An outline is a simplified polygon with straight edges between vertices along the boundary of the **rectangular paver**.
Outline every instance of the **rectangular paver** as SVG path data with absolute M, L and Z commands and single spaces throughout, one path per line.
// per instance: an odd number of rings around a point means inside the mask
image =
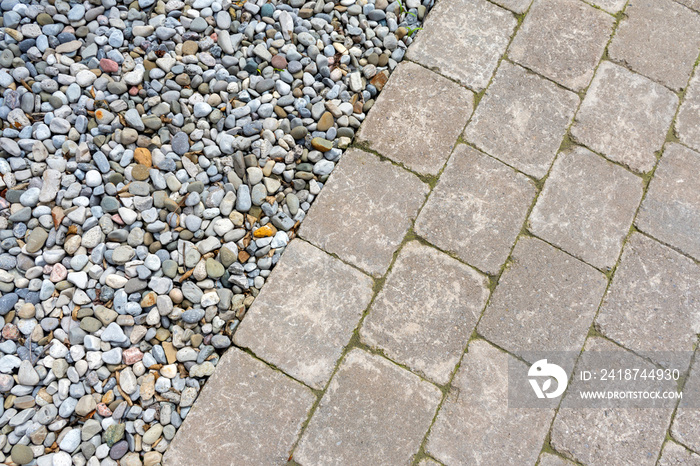
M 439 384 L 447 383 L 466 346 L 467 341 L 487 300 L 489 292 L 487 278 L 471 268 L 435 249 L 416 242 L 410 242 L 402 248 L 382 290 L 377 297 L 363 323 L 360 333 L 362 341 L 372 347 L 380 348 L 389 357 Z
M 664 446 L 658 465 L 661 466 L 700 466 L 700 456 L 688 450 L 682 446 L 672 441 L 668 441 Z
M 593 76 L 595 68 L 603 54 L 604 49 L 611 35 L 614 21 L 613 17 L 578 0 L 535 0 L 521 26 L 508 51 L 508 55 L 511 59 L 544 76 L 574 91 L 585 90 Z
M 348 464 L 407 464 L 418 451 L 421 442 L 430 425 L 442 396 L 441 392 L 433 385 L 379 356 L 356 349 L 347 354 L 331 382 L 294 453 L 294 459 L 303 465 Z
M 267 284 L 252 305 L 234 336 L 234 343 L 252 350 L 258 357 L 273 364 L 288 374 L 316 389 L 324 387 L 369 302 L 372 296 L 373 279 L 315 247 L 301 240 L 292 240 Z
M 423 202 L 429 187 L 413 174 L 380 159 L 375 155 L 353 148 L 345 153 L 301 226 L 300 235 L 330 253 L 337 254 L 340 258 L 357 266 L 376 276 L 383 275 L 392 260 L 393 254 L 401 242 Z
M 601 269 L 611 269 L 617 261 L 624 239 L 627 235 L 642 197 L 643 187 L 641 179 L 623 168 L 612 163 L 584 148 L 577 146 L 570 150 L 562 152 L 556 161 L 528 221 L 530 232 Z
M 700 360 L 697 355 L 683 389 L 684 398 L 679 403 L 670 432 L 674 440 L 700 454 L 700 410 L 697 403 L 700 399 Z
M 533 0 L 494 0 L 493 2 L 518 14 L 521 14 L 526 12 Z
M 700 124 L 697 123 L 700 121 L 700 71 L 697 71 L 691 80 L 678 113 L 675 124 L 675 130 L 681 142 L 696 150 L 700 150 Z
M 458 145 L 416 223 L 416 232 L 433 244 L 456 255 L 468 263 L 487 273 L 496 274 L 505 261 L 521 228 L 535 194 L 535 187 L 530 179 L 501 163 L 466 145 Z
M 450 78 L 455 79 L 478 93 L 487 86 L 500 58 L 505 51 L 517 22 L 513 14 L 484 0 L 444 0 L 435 4 L 424 24 L 424 28 L 408 51 L 407 57 Z
M 587 3 L 597 6 L 608 12 L 612 14 L 616 14 L 624 8 L 628 0 L 588 0 Z
M 545 176 L 555 156 L 580 101 L 577 95 L 560 87 L 555 84 L 520 67 L 504 61 L 501 65 L 491 85 L 486 92 L 465 133 L 465 138 L 485 152 L 529 175 L 539 178 Z
M 214 465 L 285 464 L 311 408 L 316 399 L 311 390 L 236 348 L 230 348 L 219 361 L 215 373 L 207 382 L 181 428 L 170 445 L 164 457 L 164 463 L 173 466 L 189 466 L 193 464 Z

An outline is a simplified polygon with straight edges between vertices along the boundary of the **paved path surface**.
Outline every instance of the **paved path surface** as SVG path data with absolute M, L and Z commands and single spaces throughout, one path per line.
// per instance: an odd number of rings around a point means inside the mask
M 689 388 L 700 386 L 700 358 L 692 357 L 700 329 L 700 73 L 696 68 L 700 47 L 700 1 L 692 0 L 439 0 L 407 57 L 393 75 L 361 130 L 355 148 L 348 151 L 234 337 L 236 346 L 224 356 L 164 458 L 171 465 L 278 464 L 523 464 L 700 464 L 700 410 L 691 407 L 584 409 L 569 406 L 567 395 L 551 409 L 508 408 L 508 364 L 528 366 L 528 351 L 592 351 L 609 348 L 636 356 L 674 350 L 689 355 L 678 364 Z

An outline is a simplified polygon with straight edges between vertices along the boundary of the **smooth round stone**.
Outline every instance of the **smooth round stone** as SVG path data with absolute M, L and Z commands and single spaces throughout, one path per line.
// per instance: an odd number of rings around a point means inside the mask
M 32 462 L 34 458 L 34 454 L 31 448 L 27 446 L 18 444 L 13 447 L 12 448 L 10 456 L 11 456 L 13 462 L 19 465 L 23 465 Z

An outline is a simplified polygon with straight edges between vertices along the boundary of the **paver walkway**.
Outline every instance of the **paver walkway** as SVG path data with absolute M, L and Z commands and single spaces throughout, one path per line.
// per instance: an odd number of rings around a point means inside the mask
M 164 458 L 167 465 L 285 464 L 289 461 L 303 465 L 490 464 L 700 464 L 700 410 L 688 400 L 665 407 L 588 409 L 575 406 L 566 392 L 561 401 L 543 410 L 508 406 L 508 366 L 529 369 L 532 351 L 618 351 L 632 359 L 664 366 L 654 352 L 677 351 L 687 390 L 700 392 L 700 358 L 693 356 L 700 331 L 700 78 L 700 3 L 696 0 L 439 0 L 361 129 L 355 146 L 344 157 L 235 335 L 235 346 L 223 357 Z

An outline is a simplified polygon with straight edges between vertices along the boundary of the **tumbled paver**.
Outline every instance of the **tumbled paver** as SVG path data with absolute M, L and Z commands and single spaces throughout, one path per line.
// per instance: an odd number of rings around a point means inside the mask
M 612 14 L 616 14 L 625 7 L 627 0 L 589 0 L 587 3 L 597 6 L 608 12 Z
M 375 300 L 360 330 L 360 335 L 363 342 L 372 347 L 380 348 L 389 358 L 405 365 L 412 370 L 440 384 L 446 384 L 461 356 L 489 295 L 488 280 L 484 276 L 467 266 L 433 248 L 411 241 L 403 247 L 381 291 Z
M 616 464 L 652 465 L 656 463 L 674 407 L 627 408 L 623 407 L 570 407 L 573 395 L 586 388 L 584 383 L 577 377 L 573 376 L 553 424 L 551 434 L 551 445 L 557 451 L 585 464 L 610 464 L 611 460 Z M 647 367 L 648 363 L 610 342 L 601 338 L 594 337 L 587 340 L 585 351 L 626 351 L 623 359 L 629 363 L 636 359 L 640 360 L 636 367 Z
M 407 53 L 408 58 L 459 82 L 478 92 L 486 88 L 501 56 L 505 51 L 517 22 L 512 13 L 484 0 L 445 0 L 435 4 L 424 24 L 424 30 L 419 34 Z
M 538 465 L 541 466 L 574 466 L 575 463 L 556 455 L 549 453 L 541 453 Z
M 478 332 L 491 342 L 517 355 L 534 351 L 580 351 L 607 285 L 606 277 L 597 270 L 536 238 L 522 236 L 514 249 L 509 264 L 501 277 L 483 317 L 478 326 Z
M 628 171 L 602 158 L 582 147 L 577 146 L 572 149 L 562 152 L 556 161 L 528 221 L 530 232 L 601 269 L 610 269 L 615 265 L 643 194 L 642 180 Z
M 625 18 L 620 24 L 608 49 L 608 54 L 612 60 L 625 64 L 633 70 L 678 91 L 685 88 L 697 58 L 700 45 L 700 15 L 671 0 L 631 0 L 625 10 Z
M 331 382 L 294 453 L 294 459 L 301 464 L 407 464 L 418 451 L 421 442 L 430 425 L 442 395 L 435 386 L 379 356 L 356 349 L 347 354 Z
M 234 337 L 234 344 L 250 349 L 259 357 L 313 388 L 320 389 L 325 385 L 369 302 L 372 296 L 372 279 L 346 264 L 302 240 L 292 240 L 278 265 L 276 271 L 248 311 Z
M 165 454 L 163 463 L 172 466 L 189 466 L 195 463 L 206 465 L 241 464 L 285 464 L 311 408 L 316 399 L 311 390 L 236 348 L 232 348 L 223 355 L 213 376 L 209 379 L 199 395 L 198 399 Z
M 611 34 L 614 21 L 613 17 L 586 4 L 579 0 L 535 0 L 513 41 L 508 51 L 508 56 L 513 60 L 536 72 L 541 74 L 574 91 L 579 91 L 587 88 Z
M 452 383 L 452 387 L 447 399 L 441 408 L 429 435 L 426 450 L 428 454 L 445 464 L 535 464 L 554 413 L 553 409 L 547 408 L 537 409 L 508 407 L 508 371 L 509 359 L 515 359 L 483 340 L 472 340 Z M 527 366 L 523 363 L 523 371 L 527 372 Z
M 518 14 L 522 14 L 522 13 L 526 12 L 533 0 L 494 0 L 493 2 Z
M 387 269 L 398 246 L 401 242 L 428 193 L 428 186 L 411 173 L 380 159 L 374 155 L 352 148 L 345 153 L 300 228 L 300 236 L 330 253 L 337 254 L 340 258 L 357 266 L 376 276 L 382 275 Z
M 486 92 L 465 133 L 465 138 L 485 152 L 529 175 L 539 178 L 545 176 L 555 156 L 579 103 L 578 96 L 520 67 L 504 61 L 501 65 L 491 85 Z
M 675 129 L 680 141 L 696 150 L 700 150 L 700 124 L 697 123 L 700 121 L 700 72 L 696 72 L 691 80 L 678 113 L 675 124 Z
M 682 446 L 672 441 L 668 441 L 664 446 L 659 462 L 659 466 L 700 466 L 700 456 L 688 450 Z
M 444 165 L 451 152 L 453 146 L 472 112 L 474 93 L 451 81 L 414 63 L 407 62 L 399 66 L 374 106 L 358 135 L 359 140 L 368 141 L 372 149 L 418 173 L 436 175 Z
M 431 243 L 442 249 L 455 254 L 463 260 L 483 271 L 493 274 L 497 273 L 507 257 L 522 226 L 535 194 L 535 187 L 530 179 L 495 160 L 466 145 L 458 145 L 450 159 L 438 183 L 415 224 L 416 232 Z
M 696 357 L 688 378 L 683 388 L 683 398 L 679 403 L 670 432 L 674 440 L 682 444 L 696 452 L 700 452 L 700 360 Z
M 661 85 L 608 61 L 601 64 L 581 106 L 571 130 L 572 136 L 584 145 L 637 172 L 649 172 L 656 163 L 655 153 L 661 149 L 678 104 L 678 98 L 673 92 Z

